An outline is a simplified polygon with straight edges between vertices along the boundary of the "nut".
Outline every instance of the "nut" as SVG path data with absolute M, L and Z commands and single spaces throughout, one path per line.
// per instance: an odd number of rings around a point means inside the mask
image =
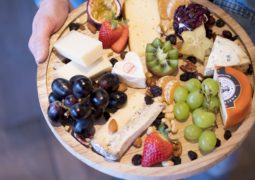
M 146 85 L 150 87 L 151 86 L 155 86 L 156 84 L 156 78 L 152 77 L 147 77 L 146 81 Z
M 117 132 L 118 128 L 118 127 L 117 123 L 115 119 L 112 119 L 109 124 L 108 127 L 109 131 L 112 133 L 113 133 Z
M 150 78 L 154 76 L 149 72 L 146 72 L 145 75 L 146 78 Z
M 119 86 L 118 91 L 125 92 L 127 89 L 128 88 L 126 84 L 122 83 L 120 83 Z
M 172 166 L 175 164 L 173 162 L 168 160 L 169 161 L 162 161 L 161 164 L 163 167 L 167 167 Z
M 134 142 L 133 145 L 134 147 L 139 148 L 142 146 L 142 140 L 139 136 Z
M 84 24 L 81 24 L 80 26 L 80 30 L 84 31 L 85 29 L 86 31 L 86 26 L 85 28 Z
M 181 65 L 180 68 L 183 72 L 192 73 L 196 73 L 197 72 L 197 68 L 196 65 L 191 62 L 187 60 L 186 62 L 185 60 L 186 64 L 185 65 Z
M 147 130 L 146 134 L 148 135 L 154 132 L 156 132 L 156 127 L 154 126 L 150 126 Z
M 170 120 L 174 119 L 174 114 L 172 113 L 167 112 L 165 115 L 165 118 L 169 120 Z
M 97 31 L 97 30 L 94 24 L 90 22 L 87 22 L 87 26 L 91 33 L 95 34 Z
M 175 120 L 172 120 L 171 123 L 171 131 L 174 135 L 175 134 L 179 131 L 178 130 L 176 126 Z
M 177 157 L 180 157 L 182 153 L 182 144 L 177 140 L 178 141 L 174 141 L 172 142 L 173 146 L 173 155 Z

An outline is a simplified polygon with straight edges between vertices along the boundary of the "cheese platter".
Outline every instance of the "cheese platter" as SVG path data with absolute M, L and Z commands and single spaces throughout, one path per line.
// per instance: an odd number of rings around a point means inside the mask
M 184 0 L 180 1 L 172 0 L 128 0 L 124 1 L 110 0 L 95 1 L 91 0 L 71 12 L 64 25 L 50 40 L 50 51 L 47 62 L 38 66 L 37 80 L 39 100 L 43 114 L 49 127 L 62 145 L 72 154 L 86 164 L 104 173 L 117 177 L 126 179 L 147 178 L 160 178 L 167 177 L 171 179 L 185 178 L 205 170 L 221 161 L 239 147 L 251 129 L 254 123 L 254 109 L 255 101 L 253 97 L 254 79 L 255 48 L 249 37 L 239 24 L 220 8 L 208 1 L 200 0 Z

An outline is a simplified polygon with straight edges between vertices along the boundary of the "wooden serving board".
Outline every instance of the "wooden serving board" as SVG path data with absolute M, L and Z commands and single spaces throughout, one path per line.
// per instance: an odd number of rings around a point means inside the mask
M 82 145 L 69 133 L 65 130 L 63 126 L 53 126 L 50 121 L 47 115 L 48 101 L 48 96 L 51 91 L 50 87 L 53 80 L 53 72 L 59 67 L 63 65 L 59 57 L 53 49 L 53 44 L 62 36 L 69 32 L 68 25 L 72 22 L 76 22 L 81 24 L 85 24 L 87 20 L 86 11 L 86 4 L 83 5 L 71 12 L 64 25 L 59 31 L 52 36 L 50 43 L 50 51 L 48 59 L 46 63 L 38 65 L 37 79 L 38 93 L 41 108 L 47 124 L 61 144 L 72 154 L 81 161 L 101 172 L 117 177 L 126 179 L 149 178 L 162 178 L 167 177 L 170 179 L 179 179 L 191 176 L 205 170 L 219 162 L 231 154 L 236 149 L 239 147 L 251 129 L 254 123 L 255 111 L 255 100 L 253 97 L 251 112 L 245 121 L 233 131 L 232 136 L 227 142 L 223 137 L 224 131 L 222 123 L 220 120 L 217 122 L 219 127 L 216 130 L 216 135 L 222 141 L 222 145 L 211 153 L 206 155 L 202 155 L 198 148 L 198 144 L 190 143 L 185 140 L 183 136 L 183 130 L 186 125 L 191 123 L 190 119 L 184 123 L 179 123 L 177 124 L 179 131 L 177 135 L 183 146 L 182 157 L 182 164 L 168 167 L 158 167 L 146 168 L 139 166 L 133 166 L 131 163 L 132 156 L 137 153 L 141 153 L 141 148 L 137 149 L 133 147 L 130 148 L 119 162 L 111 162 L 107 161 L 102 157 Z M 250 38 L 238 23 L 220 8 L 208 1 L 202 0 L 191 0 L 194 2 L 200 3 L 207 7 L 218 17 L 222 18 L 228 25 L 231 31 L 238 35 L 240 38 L 240 42 L 245 49 L 251 60 L 253 65 L 253 69 L 255 69 L 255 48 Z M 192 150 L 197 152 L 199 157 L 196 161 L 190 161 L 187 155 L 188 150 Z M 87 30 L 83 30 L 83 33 L 95 36 Z M 252 77 L 252 81 L 254 82 L 254 77 Z

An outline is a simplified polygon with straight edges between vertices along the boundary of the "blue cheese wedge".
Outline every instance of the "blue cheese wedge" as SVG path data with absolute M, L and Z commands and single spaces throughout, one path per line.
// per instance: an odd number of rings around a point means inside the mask
M 102 44 L 103 43 L 98 40 L 76 31 L 72 31 L 65 36 L 57 41 L 54 45 L 55 49 L 63 56 L 73 61 L 74 61 L 82 66 L 86 67 L 92 64 L 96 61 L 103 56 L 103 49 Z
M 124 153 L 131 145 L 137 137 L 141 135 L 152 123 L 160 113 L 162 110 L 164 105 L 160 103 L 156 102 L 150 105 L 146 105 L 144 101 L 144 93 L 138 92 L 134 92 L 129 94 L 127 104 L 121 109 L 112 115 L 105 125 L 102 126 L 95 134 L 95 136 L 91 142 L 93 149 L 97 152 L 103 156 L 108 160 L 116 161 L 120 159 Z M 113 132 L 109 129 L 112 124 L 112 121 L 116 122 L 117 127 L 114 127 L 115 131 Z
M 83 75 L 87 77 L 92 78 L 96 77 L 101 74 L 111 71 L 112 67 L 112 64 L 106 59 L 99 59 L 99 60 L 95 62 L 86 68 L 72 61 L 65 65 L 59 68 L 53 73 L 53 77 L 56 78 L 62 78 L 69 79 L 74 76 L 77 75 Z
M 233 67 L 240 70 L 245 71 L 248 69 L 250 63 L 250 59 L 249 58 L 242 48 L 232 41 L 227 39 L 220 36 L 217 36 L 214 43 L 213 48 L 208 60 L 204 73 L 205 76 L 212 76 L 214 72 L 215 68 L 215 66 L 224 66 L 224 67 L 228 66 Z

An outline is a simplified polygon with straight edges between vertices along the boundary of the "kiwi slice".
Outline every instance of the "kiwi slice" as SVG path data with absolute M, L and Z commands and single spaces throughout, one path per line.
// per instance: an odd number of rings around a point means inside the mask
M 154 41 L 146 46 L 146 65 L 150 72 L 159 77 L 160 77 L 173 74 L 178 68 L 178 58 L 179 54 L 177 49 L 173 47 L 169 41 L 163 42 L 158 38 L 157 37 Z

